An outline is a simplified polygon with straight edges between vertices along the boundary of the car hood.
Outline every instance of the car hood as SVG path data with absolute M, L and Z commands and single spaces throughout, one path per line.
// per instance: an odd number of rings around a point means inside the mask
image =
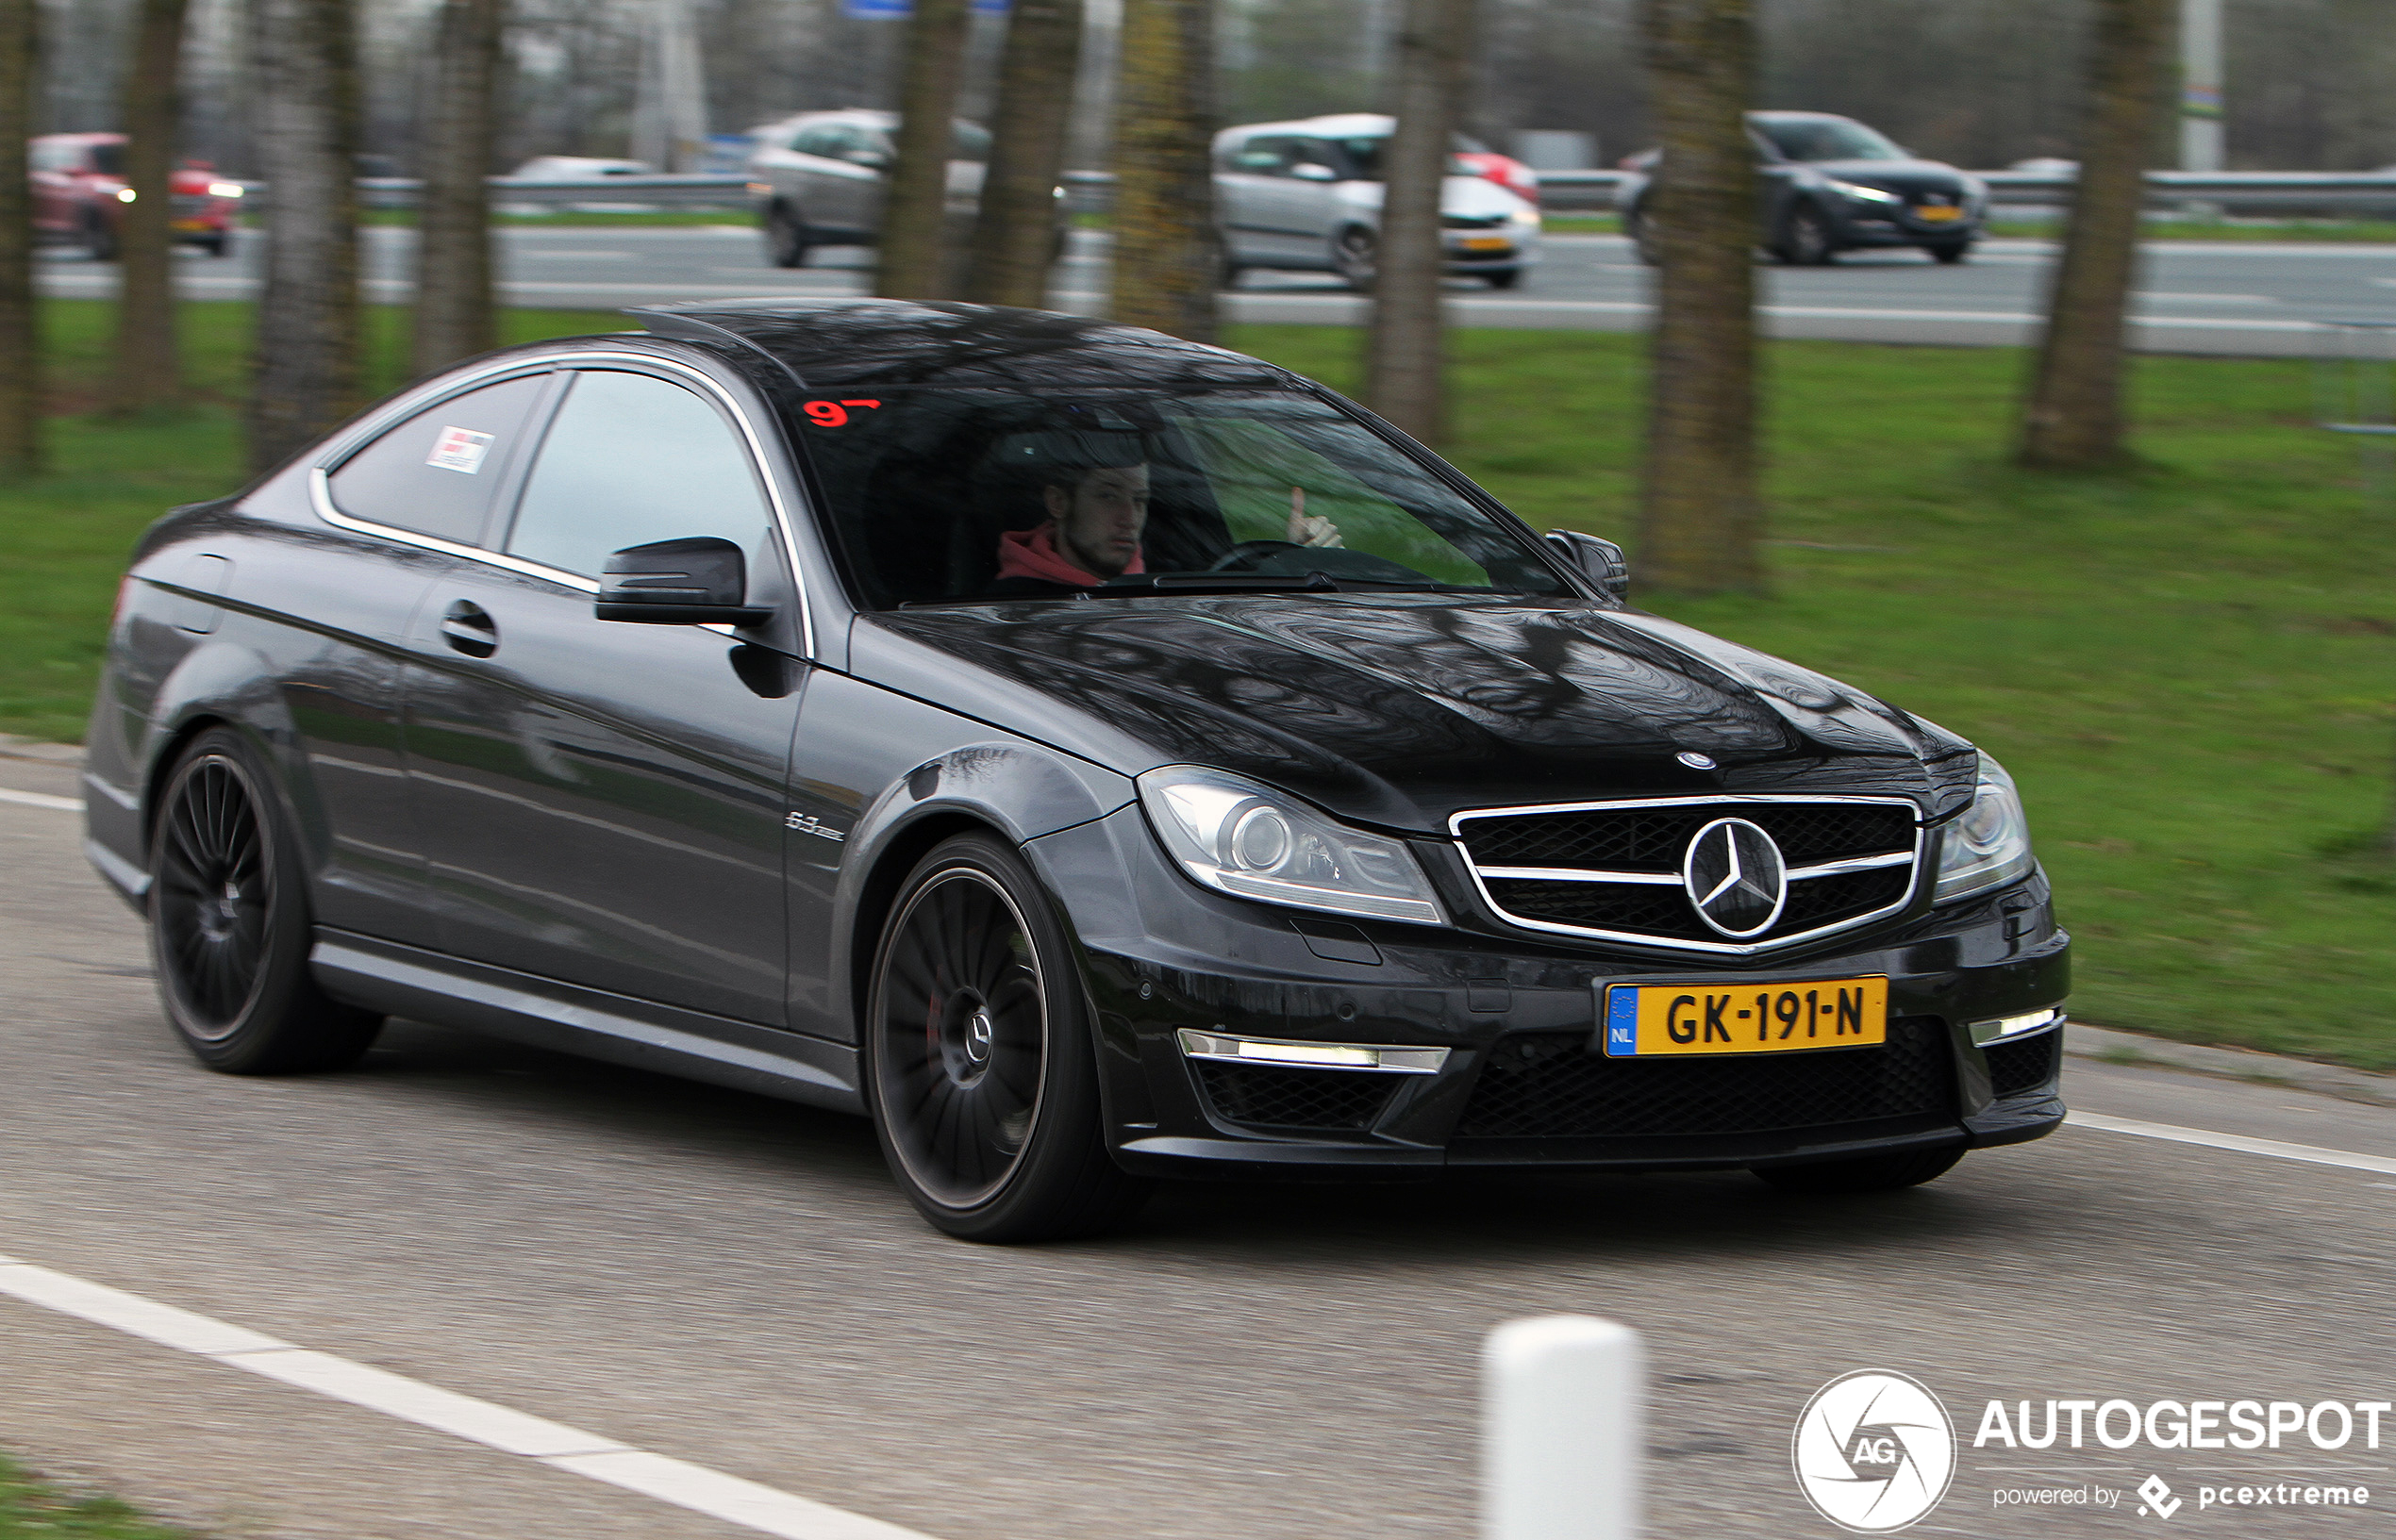
M 1443 177 L 1440 207 L 1442 215 L 1479 218 L 1508 215 L 1532 207 L 1526 200 L 1484 176 L 1453 174 Z M 1341 200 L 1359 208 L 1380 209 L 1384 201 L 1385 184 L 1375 181 L 1351 181 L 1339 184 Z
M 1577 602 L 1421 596 L 1307 595 L 1071 601 L 884 612 L 863 618 L 852 638 L 851 669 L 863 677 L 1131 773 L 1175 762 L 1233 770 L 1308 798 L 1345 818 L 1384 827 L 1431 832 L 1460 809 L 1656 794 L 1782 791 L 1906 796 L 1932 816 L 1960 808 L 1972 793 L 1977 756 L 1963 740 L 1832 679 L 1657 617 Z M 1709 757 L 1717 769 L 1692 768 L 1683 754 Z
M 1947 163 L 1923 160 L 1862 159 L 1856 160 L 1805 162 L 1805 168 L 1848 182 L 1892 191 L 1921 190 L 1961 191 L 1968 187 L 1964 174 Z

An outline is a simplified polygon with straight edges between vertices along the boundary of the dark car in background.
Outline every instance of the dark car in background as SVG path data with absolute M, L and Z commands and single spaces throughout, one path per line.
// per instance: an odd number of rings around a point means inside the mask
M 28 141 L 29 172 L 37 236 L 47 242 L 83 245 L 95 259 L 109 260 L 117 255 L 124 207 L 132 197 L 124 176 L 125 136 L 114 132 L 44 135 Z M 175 243 L 193 245 L 217 257 L 227 254 L 244 187 L 224 178 L 203 162 L 188 162 L 170 173 L 171 231 Z
M 898 1184 L 936 1226 L 978 1240 L 1024 1240 L 1103 1229 L 1159 1177 L 1424 1179 L 1451 1170 L 1744 1168 L 1795 1192 L 1872 1191 L 1933 1179 L 1967 1151 L 2054 1130 L 2068 955 L 2010 780 L 1967 741 L 1844 684 L 1626 605 L 1620 551 L 1587 534 L 1537 535 L 1450 466 L 1339 396 L 1259 360 L 1088 318 L 958 305 L 757 301 L 636 311 L 649 331 L 545 341 L 484 356 L 408 388 L 235 497 L 174 510 L 141 540 L 121 593 L 88 740 L 88 853 L 148 921 L 165 1015 L 200 1062 L 237 1074 L 350 1065 L 390 1015 L 455 1025 L 872 1117 Z
M 1962 262 L 1983 232 L 1987 209 L 1987 188 L 1976 177 L 1942 162 L 1916 158 L 1877 131 L 1849 117 L 1817 112 L 1762 111 L 1748 113 L 1749 134 L 1756 151 L 1760 201 L 1760 245 L 1789 265 L 1823 265 L 1849 250 L 1912 246 L 1943 263 Z M 1655 216 L 1647 205 L 1655 153 L 1650 150 L 1625 163 L 1640 174 L 1618 191 L 1626 231 L 1637 242 L 1643 260 L 1656 261 Z

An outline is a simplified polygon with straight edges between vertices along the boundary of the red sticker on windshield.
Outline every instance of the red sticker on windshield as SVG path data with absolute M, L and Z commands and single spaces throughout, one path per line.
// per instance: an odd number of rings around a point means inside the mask
M 809 401 L 804 404 L 804 411 L 818 425 L 825 427 L 840 427 L 847 424 L 850 420 L 850 408 L 871 409 L 879 407 L 881 401 L 870 399 L 845 399 L 838 401 Z

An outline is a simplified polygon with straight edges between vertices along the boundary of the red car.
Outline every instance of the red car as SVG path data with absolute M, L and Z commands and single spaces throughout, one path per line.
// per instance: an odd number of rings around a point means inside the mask
M 123 208 L 134 196 L 124 179 L 125 135 L 112 133 L 42 135 L 30 141 L 29 158 L 37 233 L 45 240 L 84 245 L 96 260 L 116 257 Z M 199 246 L 212 256 L 225 256 L 242 186 L 219 176 L 207 162 L 191 161 L 171 172 L 172 231 L 175 241 Z

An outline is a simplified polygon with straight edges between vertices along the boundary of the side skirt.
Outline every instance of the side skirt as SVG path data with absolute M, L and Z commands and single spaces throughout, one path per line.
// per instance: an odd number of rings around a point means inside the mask
M 684 1011 L 320 926 L 309 961 L 320 986 L 345 1003 L 406 1018 L 465 1027 L 532 1046 L 678 1076 L 852 1114 L 867 1112 L 858 1088 L 858 1053 L 855 1047 L 723 1018 Z

